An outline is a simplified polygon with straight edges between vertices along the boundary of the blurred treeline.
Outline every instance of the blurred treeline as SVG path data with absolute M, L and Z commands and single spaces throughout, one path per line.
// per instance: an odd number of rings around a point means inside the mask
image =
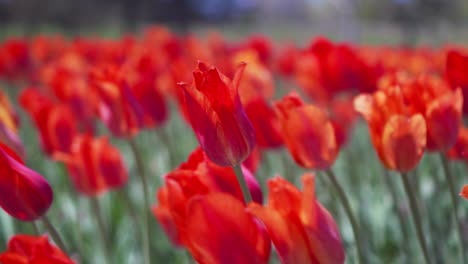
M 468 24 L 468 0 L 462 0 L 99 0 L 81 0 L 77 1 L 67 0 L 0 0 L 0 27 L 9 25 L 20 27 L 26 34 L 37 32 L 37 29 L 45 26 L 72 32 L 89 29 L 114 27 L 122 31 L 132 31 L 150 24 L 163 23 L 173 26 L 175 29 L 186 30 L 195 25 L 237 23 L 252 25 L 273 25 L 290 23 L 319 26 L 324 25 L 318 32 L 331 31 L 328 27 L 335 26 L 336 30 L 344 32 L 344 39 L 348 39 L 346 34 L 356 36 L 362 25 L 378 25 L 383 23 L 398 28 L 410 37 L 421 28 L 431 29 L 441 24 L 446 28 L 453 28 L 462 27 Z

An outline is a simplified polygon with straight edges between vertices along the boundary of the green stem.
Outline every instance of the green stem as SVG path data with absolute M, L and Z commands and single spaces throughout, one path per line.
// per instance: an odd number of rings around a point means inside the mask
M 143 246 L 144 264 L 151 264 L 150 255 L 150 246 L 149 235 L 150 231 L 149 218 L 149 212 L 150 208 L 149 197 L 148 185 L 147 178 L 145 172 L 143 160 L 139 153 L 138 148 L 136 142 L 132 137 L 128 141 L 134 156 L 136 164 L 136 166 L 142 185 L 143 195 L 144 193 L 143 227 L 144 229 L 142 233 L 143 242 Z
M 457 226 L 460 243 L 460 247 L 461 253 L 462 263 L 467 263 L 467 258 L 465 248 L 466 248 L 464 239 L 463 238 L 463 227 L 459 216 L 458 201 L 458 197 L 453 176 L 450 170 L 448 161 L 445 156 L 441 152 L 440 156 L 443 167 L 444 172 L 449 188 L 451 196 L 453 216 L 455 220 Z
M 414 226 L 415 226 L 419 243 L 421 248 L 423 252 L 424 258 L 426 263 L 431 263 L 431 259 L 428 252 L 426 242 L 424 235 L 422 223 L 416 199 L 415 197 L 407 174 L 401 171 L 401 176 L 406 194 L 408 197 L 410 204 L 410 208 L 412 213 Z
M 409 231 L 407 226 L 406 223 L 405 217 L 400 209 L 398 205 L 399 204 L 398 193 L 396 188 L 394 184 L 391 180 L 388 170 L 384 169 L 384 179 L 388 189 L 389 189 L 393 202 L 393 209 L 395 212 L 397 214 L 403 238 L 401 242 L 402 243 L 402 247 L 405 253 L 407 260 L 410 261 L 411 259 L 411 250 L 409 242 L 410 240 Z
M 101 213 L 101 209 L 97 197 L 91 197 L 90 200 L 93 213 L 98 225 L 99 234 L 101 238 L 103 245 L 104 254 L 106 263 L 111 263 L 111 257 L 109 249 L 109 246 L 107 242 L 107 234 L 104 220 Z
M 37 222 L 36 221 L 32 221 L 31 223 L 33 230 L 33 234 L 36 236 L 40 235 L 40 233 L 39 229 L 37 225 Z
M 44 224 L 50 235 L 56 244 L 66 253 L 68 252 L 68 251 L 61 237 L 58 232 L 52 224 L 46 215 L 45 214 L 42 218 L 42 220 Z
M 244 176 L 243 171 L 242 173 L 241 165 L 236 165 L 232 167 L 234 170 L 243 195 L 245 204 L 249 204 L 252 200 L 252 197 Z
M 362 246 L 362 240 L 361 240 L 359 228 L 357 220 L 354 215 L 349 201 L 344 190 L 338 181 L 334 173 L 331 169 L 327 169 L 325 172 L 332 183 L 338 194 L 338 196 L 344 208 L 352 227 L 358 254 L 359 263 L 364 264 L 362 263 L 367 263 L 364 250 Z

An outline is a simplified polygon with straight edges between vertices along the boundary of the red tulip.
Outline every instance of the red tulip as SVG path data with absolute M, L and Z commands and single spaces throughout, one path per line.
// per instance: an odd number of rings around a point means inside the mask
M 246 159 L 254 147 L 255 143 L 255 137 L 253 128 L 241 104 L 238 93 L 239 81 L 246 64 L 242 64 L 237 70 L 232 81 L 222 74 L 214 67 L 209 68 L 204 63 L 199 62 L 196 69 L 193 73 L 194 81 L 193 85 L 189 85 L 185 83 L 180 83 L 180 87 L 183 89 L 185 97 L 185 105 L 193 129 L 201 146 L 211 160 L 222 166 L 233 166 L 239 164 Z
M 447 55 L 446 66 L 446 76 L 451 85 L 453 89 L 461 88 L 463 96 L 463 101 L 468 102 L 468 55 L 454 50 L 450 50 Z M 468 105 L 466 102 L 463 106 L 463 114 L 468 114 Z
M 110 189 L 117 189 L 125 185 L 128 179 L 127 171 L 124 165 L 122 157 L 118 149 L 111 145 L 106 137 L 94 138 L 89 135 L 81 135 L 74 138 L 70 153 L 58 153 L 55 158 L 65 162 L 73 182 L 78 191 L 83 194 L 89 196 L 96 196 Z
M 6 251 L 0 254 L 0 263 L 7 264 L 71 264 L 76 263 L 71 259 L 57 247 L 50 243 L 47 236 L 32 236 L 19 234 L 11 238 L 8 244 L 8 247 Z
M 465 197 L 463 198 L 468 199 L 468 185 L 464 185 L 460 193 L 460 196 Z
M 325 113 L 319 108 L 313 105 L 306 105 L 297 94 L 290 94 L 275 104 L 275 108 L 282 127 L 283 138 L 285 143 L 294 159 L 298 164 L 306 168 L 325 169 L 329 168 L 334 162 L 338 153 L 338 146 L 336 141 L 334 129 L 332 124 Z
M 51 188 L 47 181 L 38 173 L 26 167 L 21 159 L 10 149 L 7 146 L 0 143 L 0 205 L 7 213 L 16 218 L 23 221 L 33 221 L 39 218 L 46 213 L 52 202 L 53 198 L 53 193 Z
M 345 259 L 345 254 L 338 228 L 333 218 L 325 208 L 316 200 L 314 175 L 304 175 L 303 178 L 304 189 L 301 193 L 294 185 L 279 177 L 269 180 L 268 185 L 270 191 L 267 205 L 263 207 L 257 204 L 251 204 L 250 209 L 252 213 L 261 219 L 266 226 L 273 243 L 277 250 L 282 263 L 286 264 L 305 263 L 319 263 L 321 264 L 344 263 Z
M 402 93 L 399 86 L 390 86 L 384 90 L 380 90 L 371 95 L 369 94 L 362 94 L 355 98 L 354 102 L 354 106 L 357 111 L 362 114 L 369 124 L 370 135 L 374 146 L 380 159 L 387 168 L 403 172 L 407 172 L 413 169 L 417 165 L 423 154 L 426 146 L 426 138 L 427 132 L 426 123 L 422 114 L 408 114 L 408 109 L 404 102 Z
M 256 143 L 259 148 L 277 148 L 283 145 L 283 141 L 281 133 L 281 128 L 279 120 L 271 106 L 266 103 L 264 98 L 256 98 L 258 99 L 252 100 L 245 105 L 245 109 L 246 113 L 254 128 L 255 132 Z
M 55 151 L 62 152 L 69 152 L 73 138 L 78 132 L 74 116 L 70 108 L 66 105 L 52 102 L 49 98 L 41 93 L 37 89 L 29 88 L 23 91 L 20 96 L 20 103 L 30 115 L 38 128 L 40 136 L 40 142 L 44 151 L 49 155 L 53 155 Z
M 213 192 L 203 196 L 196 196 L 189 201 L 187 205 L 186 231 L 187 245 L 188 249 L 196 261 L 201 264 L 247 264 L 268 263 L 270 252 L 270 240 L 262 224 L 247 212 L 241 201 L 228 194 L 217 192 Z
M 204 195 L 211 192 L 219 192 L 228 193 L 243 202 L 243 196 L 235 174 L 233 169 L 229 167 L 222 167 L 214 163 L 208 159 L 199 147 L 190 156 L 187 162 L 183 163 L 176 169 L 165 176 L 165 186 L 158 191 L 157 198 L 159 202 L 158 205 L 153 207 L 153 212 L 164 228 L 167 234 L 175 245 L 185 245 L 186 219 L 186 210 L 189 200 L 198 195 Z M 262 204 L 263 196 L 260 187 L 256 180 L 248 170 L 243 167 L 244 176 L 249 188 L 254 201 Z
M 120 74 L 117 68 L 113 67 L 109 67 L 99 71 L 97 70 L 92 72 L 91 77 L 91 81 L 95 88 L 100 98 L 99 109 L 99 116 L 111 132 L 118 137 L 131 137 L 135 135 L 144 124 L 143 117 L 143 110 L 132 93 L 127 82 Z

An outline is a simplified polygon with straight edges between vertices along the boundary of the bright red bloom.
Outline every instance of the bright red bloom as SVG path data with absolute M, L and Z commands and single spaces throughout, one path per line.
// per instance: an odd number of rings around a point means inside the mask
M 461 89 L 452 90 L 444 80 L 437 76 L 424 74 L 414 78 L 402 75 L 398 76 L 393 80 L 394 84 L 400 86 L 407 106 L 410 113 L 419 113 L 423 115 L 426 121 L 427 129 L 427 149 L 431 151 L 446 151 L 455 144 L 461 122 L 463 99 Z
M 73 182 L 78 191 L 83 194 L 89 196 L 96 196 L 108 190 L 121 188 L 128 181 L 128 176 L 121 154 L 118 149 L 111 145 L 106 137 L 94 138 L 89 135 L 75 136 L 69 153 L 60 153 L 55 156 L 56 159 L 61 160 L 65 162 Z
M 279 147 L 283 145 L 283 140 L 281 134 L 281 126 L 279 121 L 273 109 L 263 98 L 259 97 L 258 99 L 252 100 L 245 105 L 245 109 L 246 113 L 254 128 L 255 132 L 256 143 L 259 148 L 275 148 Z
M 157 206 L 153 207 L 153 212 L 174 244 L 179 245 L 185 245 L 186 237 L 186 210 L 189 200 L 198 195 L 204 195 L 211 192 L 219 192 L 228 193 L 243 202 L 243 197 L 242 192 L 233 169 L 229 167 L 222 167 L 209 160 L 199 147 L 190 156 L 187 162 L 183 163 L 176 169 L 165 176 L 165 186 L 158 191 L 157 198 L 159 202 Z M 244 176 L 248 185 L 254 201 L 262 204 L 263 196 L 259 184 L 250 172 L 243 167 Z
M 8 247 L 6 251 L 0 254 L 0 262 L 4 264 L 71 264 L 76 263 L 57 247 L 50 243 L 47 236 L 34 236 L 19 234 L 13 237 L 9 240 Z
M 7 96 L 0 89 L 0 142 L 4 143 L 10 148 L 23 157 L 25 153 L 24 148 L 22 142 L 17 133 L 18 119 L 16 113 L 12 107 L 9 101 Z
M 335 264 L 344 263 L 345 259 L 345 254 L 337 224 L 327 210 L 317 201 L 315 193 L 315 185 L 314 176 L 306 174 L 302 179 L 304 187 L 303 192 L 300 192 L 294 185 L 279 177 L 269 180 L 268 185 L 270 191 L 267 205 L 263 207 L 257 204 L 251 204 L 250 208 L 253 214 L 260 218 L 266 226 L 273 243 L 277 250 L 282 263 L 286 264 L 305 263 Z
M 307 168 L 326 169 L 330 167 L 334 162 L 338 154 L 339 149 L 336 141 L 334 129 L 332 124 L 324 111 L 313 105 L 304 104 L 301 98 L 296 94 L 290 94 L 275 104 L 275 109 L 279 118 L 282 128 L 282 132 L 284 141 L 295 161 L 300 165 Z
M 70 108 L 66 104 L 55 103 L 50 99 L 34 88 L 29 88 L 22 91 L 20 98 L 20 103 L 30 115 L 39 131 L 41 145 L 45 153 L 52 156 L 54 152 L 69 152 L 73 138 L 78 132 L 74 116 Z
M 447 80 L 449 81 L 453 89 L 461 88 L 463 96 L 463 101 L 468 102 L 468 55 L 459 52 L 454 50 L 450 50 L 447 55 L 446 66 L 446 72 L 445 72 Z M 463 113 L 468 115 L 468 105 L 466 102 L 463 106 Z
M 241 64 L 231 81 L 214 67 L 209 68 L 206 64 L 199 62 L 196 69 L 193 73 L 194 81 L 193 85 L 189 85 L 184 83 L 179 83 L 185 94 L 185 105 L 192 127 L 201 146 L 211 160 L 222 166 L 231 166 L 239 164 L 246 159 L 254 147 L 255 143 L 255 136 L 253 128 L 241 104 L 238 92 L 239 81 L 246 64 Z
M 253 264 L 268 263 L 271 248 L 270 243 L 270 239 L 262 224 L 247 212 L 241 201 L 228 194 L 217 192 L 213 192 L 202 196 L 196 196 L 189 201 L 187 205 L 186 234 L 188 249 L 196 261 L 201 264 Z
M 25 166 L 19 156 L 6 146 L 0 143 L 0 205 L 7 213 L 16 218 L 23 221 L 33 221 L 44 215 L 50 206 L 53 200 L 53 192 L 48 182 L 38 173 Z
M 12 38 L 0 44 L 0 76 L 3 76 L 10 80 L 13 80 L 22 78 L 27 77 L 28 70 L 30 69 L 30 56 L 28 44 L 25 39 L 14 39 Z
M 354 107 L 368 122 L 371 139 L 374 146 L 380 159 L 387 168 L 403 172 L 407 172 L 414 168 L 422 157 L 426 144 L 427 128 L 423 115 L 418 113 L 414 114 L 410 114 L 408 108 L 404 103 L 403 96 L 399 86 L 390 86 L 385 89 L 377 91 L 373 94 L 362 94 L 356 97 L 354 101 Z
M 460 196 L 465 197 L 463 198 L 468 199 L 468 185 L 464 185 L 460 193 Z
M 458 134 L 458 136 L 456 142 L 451 149 L 447 153 L 450 158 L 455 159 L 462 159 L 468 160 L 468 128 L 464 127 L 460 127 Z
M 130 88 L 127 82 L 116 67 L 109 67 L 99 71 L 97 70 L 92 72 L 91 77 L 91 81 L 99 95 L 100 100 L 99 107 L 99 116 L 111 132 L 118 137 L 131 137 L 135 135 L 144 124 L 143 117 L 143 110 L 141 106 L 137 101 Z

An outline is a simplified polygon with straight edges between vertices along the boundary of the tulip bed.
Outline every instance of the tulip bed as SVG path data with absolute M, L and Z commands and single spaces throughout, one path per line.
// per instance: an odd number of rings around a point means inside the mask
M 215 32 L 204 38 L 176 34 L 158 25 L 141 33 L 115 39 L 50 36 L 42 35 L 30 38 L 5 38 L 0 44 L 0 208 L 0 263 L 200 263 L 204 264 L 287 263 L 468 263 L 468 223 L 467 212 L 468 186 L 464 188 L 468 147 L 468 129 L 464 127 L 468 95 L 468 49 L 450 44 L 442 48 L 373 46 L 338 43 L 322 37 L 314 38 L 305 46 L 277 43 L 263 36 L 253 36 L 237 41 L 228 41 Z

